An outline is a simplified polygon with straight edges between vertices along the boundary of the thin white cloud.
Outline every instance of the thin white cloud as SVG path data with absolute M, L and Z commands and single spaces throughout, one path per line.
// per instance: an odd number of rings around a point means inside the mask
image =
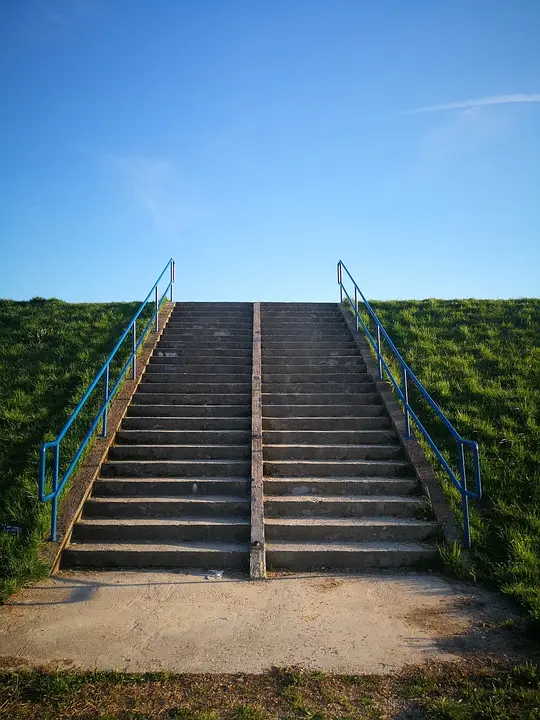
M 471 99 L 436 105 L 426 106 L 404 111 L 400 114 L 415 114 L 430 113 L 454 110 L 463 110 L 492 105 L 530 103 L 540 103 L 540 93 L 532 93 L 530 94 L 516 94 L 492 96 L 481 98 Z
M 150 215 L 160 229 L 167 231 L 175 231 L 189 223 L 199 212 L 200 203 L 192 186 L 184 178 L 176 162 L 167 158 L 147 156 L 122 156 L 109 154 L 102 157 L 106 164 L 141 210 Z
M 165 221 L 164 213 L 161 208 L 168 193 L 176 171 L 175 164 L 166 159 L 160 158 L 130 156 L 132 157 L 109 156 L 108 159 L 114 169 L 118 174 L 123 184 L 142 207 L 147 211 L 161 224 Z

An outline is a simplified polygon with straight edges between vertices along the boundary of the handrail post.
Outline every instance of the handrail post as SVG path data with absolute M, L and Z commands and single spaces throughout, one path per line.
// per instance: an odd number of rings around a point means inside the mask
M 467 484 L 465 464 L 463 442 L 458 442 L 458 454 L 459 468 L 461 483 L 462 506 L 464 529 L 464 547 L 468 549 L 471 547 L 470 525 L 469 504 L 469 499 L 467 493 Z
M 103 423 L 101 437 L 105 438 L 107 435 L 107 423 L 108 411 L 109 389 L 109 375 L 110 365 L 107 364 L 104 379 L 104 404 Z
M 171 260 L 170 277 L 170 302 L 173 302 L 173 287 L 175 280 L 175 264 L 174 260 Z
M 155 332 L 157 333 L 159 330 L 159 296 L 158 285 L 156 285 L 155 292 L 155 304 L 156 308 L 155 323 Z
M 381 381 L 382 379 L 382 368 L 381 345 L 381 337 L 380 326 L 377 322 L 377 346 L 378 368 L 378 376 Z
M 56 543 L 57 537 L 57 526 L 58 504 L 58 488 L 59 466 L 59 446 L 57 443 L 54 447 L 54 458 L 53 481 L 53 491 L 51 515 L 51 540 Z
M 359 313 L 358 306 L 358 289 L 355 284 L 355 316 L 356 328 L 356 332 L 358 332 L 359 328 L 359 324 L 358 311 Z
M 408 385 L 407 378 L 407 370 L 405 366 L 402 366 L 403 376 L 403 388 L 404 402 L 405 424 L 406 435 L 409 440 L 411 437 L 411 433 L 409 411 Z
M 136 322 L 134 322 L 132 328 L 132 352 L 133 356 L 132 361 L 132 379 L 135 380 L 137 372 L 136 359 L 136 349 L 137 345 L 136 332 Z
M 338 282 L 340 289 L 340 303 L 343 303 L 343 294 L 342 275 L 342 271 L 341 262 L 339 262 L 337 266 L 337 274 Z

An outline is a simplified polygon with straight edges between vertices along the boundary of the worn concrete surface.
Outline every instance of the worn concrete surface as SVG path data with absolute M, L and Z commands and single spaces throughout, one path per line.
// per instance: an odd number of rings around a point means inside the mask
M 179 672 L 259 672 L 274 666 L 298 665 L 330 671 L 353 673 L 389 672 L 409 664 L 434 659 L 447 660 L 473 652 L 515 654 L 511 635 L 501 627 L 501 622 L 512 615 L 501 599 L 469 585 L 454 583 L 436 575 L 398 574 L 284 576 L 251 583 L 242 576 L 172 572 L 110 572 L 66 572 L 41 582 L 13 597 L 0 611 L 0 664 L 6 666 L 47 664 L 140 671 L 163 669 Z

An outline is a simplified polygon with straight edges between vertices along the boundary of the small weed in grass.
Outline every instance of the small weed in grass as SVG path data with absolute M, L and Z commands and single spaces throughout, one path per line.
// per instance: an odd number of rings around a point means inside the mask
M 442 564 L 448 573 L 461 580 L 471 577 L 471 574 L 463 558 L 462 547 L 456 542 L 452 543 L 438 542 L 437 547 Z
M 232 717 L 231 715 L 232 720 L 263 720 L 264 716 L 260 709 L 257 708 L 252 705 L 239 705 L 233 712 Z
M 217 720 L 218 716 L 217 713 L 210 711 L 194 710 L 182 708 L 172 708 L 167 714 L 167 720 Z M 245 716 L 247 720 L 247 716 Z

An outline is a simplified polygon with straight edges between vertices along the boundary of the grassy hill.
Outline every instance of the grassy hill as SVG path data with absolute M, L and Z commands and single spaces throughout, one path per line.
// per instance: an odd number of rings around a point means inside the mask
M 25 532 L 18 537 L 0 531 L 0 601 L 18 585 L 45 571 L 38 557 L 38 547 L 50 521 L 50 505 L 43 505 L 37 501 L 37 487 L 39 448 L 42 441 L 53 439 L 62 427 L 138 307 L 140 303 L 70 304 L 55 299 L 45 300 L 37 298 L 28 302 L 0 300 L 0 482 L 0 524 L 21 526 Z M 101 385 L 93 398 L 67 435 L 62 447 L 64 463 L 72 456 L 93 418 L 102 398 Z M 123 362 L 129 353 L 128 341 L 120 357 Z M 111 378 L 116 378 L 120 360 L 111 372 Z
M 521 299 L 517 300 L 478 300 L 374 302 L 373 308 L 408 363 L 462 435 L 479 443 L 485 499 L 472 511 L 472 525 L 474 574 L 494 584 L 521 604 L 536 629 L 540 631 L 540 299 Z M 422 409 L 421 416 L 432 435 L 455 458 L 455 444 L 427 410 Z

